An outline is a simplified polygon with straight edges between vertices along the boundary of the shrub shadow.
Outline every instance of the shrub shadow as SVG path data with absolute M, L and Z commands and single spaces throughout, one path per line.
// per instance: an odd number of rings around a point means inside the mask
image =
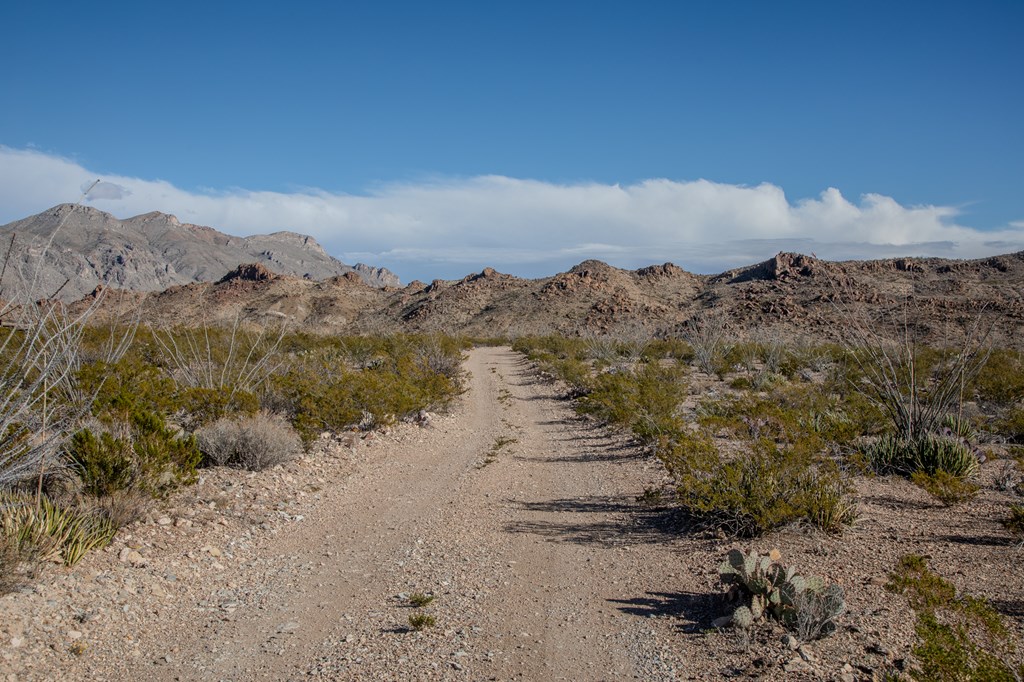
M 677 618 L 684 621 L 678 624 L 679 629 L 688 632 L 697 632 L 712 628 L 714 620 L 723 614 L 724 595 L 720 593 L 666 592 L 647 592 L 645 595 L 628 599 L 608 599 L 610 603 L 615 604 L 617 609 L 623 613 L 640 617 L 668 617 Z
M 1019 599 L 1015 600 L 1003 599 L 990 599 L 989 604 L 995 609 L 1004 615 L 1019 620 L 1024 620 L 1024 600 Z
M 584 498 L 559 499 L 541 502 L 527 502 L 508 500 L 518 511 L 526 514 L 555 515 L 562 518 L 548 519 L 521 519 L 505 525 L 506 532 L 537 535 L 555 542 L 568 542 L 578 544 L 593 544 L 611 547 L 644 543 L 661 543 L 674 538 L 690 529 L 688 518 L 676 509 L 661 507 L 642 507 L 631 498 L 600 497 L 592 496 Z
M 894 496 L 886 495 L 866 495 L 861 498 L 862 502 L 870 503 L 885 508 L 896 510 L 931 510 L 935 508 L 935 503 L 903 499 Z
M 934 540 L 964 545 L 1000 547 L 1008 544 L 1007 538 L 1003 537 L 987 535 L 947 535 L 943 536 L 937 536 Z

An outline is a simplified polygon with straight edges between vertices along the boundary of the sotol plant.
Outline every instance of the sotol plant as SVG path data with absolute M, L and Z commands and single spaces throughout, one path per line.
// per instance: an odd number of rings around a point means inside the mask
M 799 575 L 793 567 L 787 568 L 779 562 L 781 556 L 777 549 L 762 557 L 755 552 L 748 554 L 733 548 L 719 568 L 721 581 L 730 587 L 730 593 L 749 602 L 738 607 L 732 615 L 732 624 L 745 631 L 764 616 L 773 617 L 804 640 L 811 640 L 827 636 L 835 631 L 837 618 L 845 611 L 845 601 L 842 588 L 834 584 L 827 584 L 818 577 Z

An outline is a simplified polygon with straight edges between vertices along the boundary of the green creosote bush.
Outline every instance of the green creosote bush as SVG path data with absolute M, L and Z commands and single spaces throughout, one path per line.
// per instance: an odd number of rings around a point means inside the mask
M 432 627 L 436 625 L 436 620 L 433 615 L 421 612 L 417 612 L 409 615 L 408 620 L 410 627 L 415 631 L 420 631 L 426 628 Z
M 686 427 L 677 412 L 678 405 L 687 397 L 687 385 L 683 371 L 678 365 L 662 366 L 655 363 L 643 363 L 634 369 L 600 374 L 593 378 L 591 392 L 579 399 L 577 406 L 579 412 L 593 416 L 606 422 L 628 428 L 641 440 L 648 443 L 656 442 L 660 435 L 676 433 Z
M 1018 444 L 1024 444 L 1024 407 L 1014 407 L 1005 411 L 996 421 L 995 425 L 999 432 L 1013 443 Z
M 838 468 L 829 461 L 814 463 L 805 455 L 777 448 L 771 443 L 762 441 L 750 451 L 727 461 L 706 448 L 673 456 L 672 470 L 677 482 L 677 495 L 680 505 L 694 518 L 706 526 L 718 526 L 735 537 L 756 537 L 773 529 L 798 521 L 807 522 L 828 533 L 839 533 L 858 518 L 852 487 Z
M 915 555 L 908 555 L 901 558 L 886 587 L 889 591 L 905 595 L 917 615 L 916 631 L 918 640 L 912 652 L 918 663 L 909 673 L 912 678 L 921 682 L 958 682 L 962 680 L 975 680 L 1017 682 L 1024 674 L 1024 665 L 1009 663 L 1017 652 L 1001 616 L 985 600 L 969 596 L 957 596 L 955 587 L 929 569 L 925 558 Z
M 911 475 L 911 481 L 923 489 L 945 506 L 950 507 L 967 501 L 974 498 L 979 490 L 979 486 L 963 478 L 940 469 L 931 474 L 921 471 L 917 471 Z
M 845 595 L 840 585 L 826 583 L 818 577 L 799 575 L 793 567 L 788 568 L 779 563 L 780 555 L 777 549 L 762 557 L 755 552 L 748 554 L 734 548 L 718 569 L 722 583 L 730 586 L 730 595 L 745 602 L 732 613 L 732 624 L 743 630 L 748 630 L 763 617 L 772 617 L 805 642 L 825 637 L 837 630 L 837 620 L 845 610 Z
M 556 336 L 521 337 L 512 344 L 512 349 L 525 355 L 529 359 L 537 364 L 540 369 L 556 377 L 567 384 L 569 397 L 578 397 L 588 394 L 592 380 L 592 369 L 587 360 L 588 345 L 581 339 Z
M 1010 504 L 1008 511 L 1008 517 L 1002 522 L 1006 528 L 1014 537 L 1017 541 L 1024 542 L 1024 504 Z
M 198 446 L 208 463 L 218 466 L 227 466 L 254 471 L 259 471 L 293 459 L 302 452 L 302 444 L 298 434 L 284 417 L 263 411 L 251 416 L 236 418 L 223 418 L 199 430 L 195 434 Z
M 411 606 L 415 608 L 424 608 L 435 600 L 435 596 L 433 595 L 420 592 L 415 592 L 409 596 L 408 601 Z
M 82 482 L 84 492 L 99 497 L 130 489 L 145 492 L 153 496 L 160 496 L 176 486 L 193 482 L 202 456 L 193 437 L 181 435 L 166 425 L 162 417 L 150 412 L 137 411 L 130 416 L 131 422 L 115 425 L 120 434 L 102 431 L 98 434 L 86 427 L 74 435 L 66 446 L 67 456 Z
M 734 437 L 746 440 L 770 439 L 806 453 L 815 455 L 827 451 L 835 453 L 847 450 L 859 435 L 876 427 L 877 415 L 867 402 L 854 396 L 841 399 L 823 387 L 812 385 L 789 384 L 776 389 L 769 396 L 753 393 L 714 400 L 705 399 L 698 405 L 698 424 L 712 430 L 726 429 Z
M 435 339 L 422 342 L 420 337 L 395 336 L 384 338 L 342 340 L 352 345 L 340 348 L 328 344 L 294 355 L 270 380 L 270 389 L 264 404 L 288 415 L 304 442 L 308 444 L 324 430 L 342 431 L 362 423 L 386 424 L 426 409 L 442 409 L 463 391 L 461 374 L 450 376 L 437 369 L 438 362 L 435 356 L 439 350 L 461 357 L 461 344 L 453 340 L 442 343 Z M 429 352 L 418 352 L 420 342 L 430 344 Z M 365 413 L 372 415 L 372 419 L 366 421 Z
M 970 388 L 982 400 L 1001 405 L 1010 406 L 1024 399 L 1024 356 L 1018 351 L 1007 349 L 994 349 L 974 379 Z

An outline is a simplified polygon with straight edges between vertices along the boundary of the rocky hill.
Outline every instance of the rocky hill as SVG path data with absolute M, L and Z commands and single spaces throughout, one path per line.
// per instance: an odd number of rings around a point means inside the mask
M 2 283 L 5 290 L 19 286 L 18 278 L 30 272 L 43 254 L 47 241 L 54 235 L 53 243 L 46 250 L 36 289 L 48 293 L 60 291 L 58 297 L 64 300 L 75 300 L 89 293 L 99 284 L 140 291 L 160 291 L 176 285 L 216 281 L 241 263 L 259 263 L 274 273 L 315 280 L 320 280 L 354 272 L 368 285 L 376 287 L 401 285 L 397 277 L 385 269 L 358 264 L 352 267 L 331 256 L 311 237 L 289 232 L 243 237 L 230 236 L 212 228 L 180 222 L 172 215 L 154 212 L 120 220 L 108 213 L 86 206 L 62 204 L 36 215 L 0 227 L 0 250 L 11 253 Z
M 1003 342 L 1014 342 L 1024 324 L 1024 256 L 1023 252 L 978 260 L 906 259 L 830 262 L 798 254 L 780 253 L 769 261 L 711 276 L 691 274 L 670 263 L 633 270 L 622 270 L 598 261 L 585 261 L 567 272 L 540 279 L 523 279 L 488 268 L 458 280 L 414 281 L 403 288 L 371 287 L 355 273 L 318 281 L 277 274 L 258 266 L 240 268 L 218 282 L 179 286 L 143 297 L 146 318 L 159 325 L 194 321 L 227 322 L 239 317 L 257 322 L 285 321 L 295 328 L 321 332 L 354 333 L 445 331 L 483 337 L 554 333 L 573 335 L 606 334 L 682 334 L 691 320 L 711 315 L 733 335 L 762 339 L 774 334 L 792 338 L 838 339 L 854 320 L 873 325 L 911 323 L 926 339 L 952 340 L 980 317 Z

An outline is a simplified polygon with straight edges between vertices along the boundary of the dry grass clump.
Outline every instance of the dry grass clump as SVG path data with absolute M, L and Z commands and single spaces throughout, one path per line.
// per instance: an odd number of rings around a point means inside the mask
M 199 430 L 196 434 L 200 449 L 212 464 L 219 466 L 229 466 L 254 471 L 260 471 L 293 459 L 302 451 L 301 441 L 297 433 L 284 417 L 264 411 L 236 419 L 223 418 Z

